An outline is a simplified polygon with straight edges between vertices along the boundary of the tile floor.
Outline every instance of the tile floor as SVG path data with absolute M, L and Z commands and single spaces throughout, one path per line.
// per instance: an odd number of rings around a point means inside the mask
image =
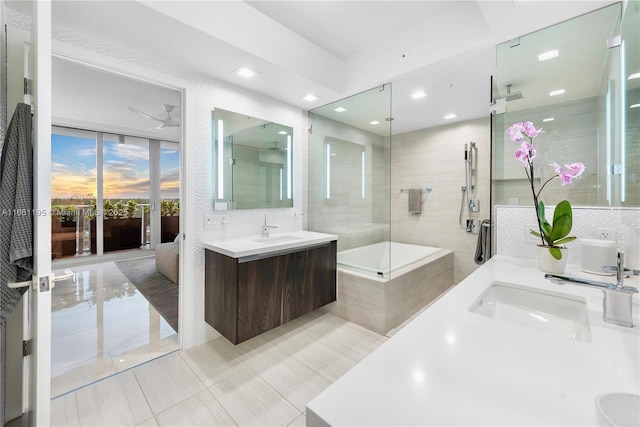
M 177 351 L 52 400 L 52 426 L 99 426 L 230 425 L 258 425 L 305 426 L 305 404 L 388 339 L 320 309 L 234 347 L 223 336 L 191 349 Z
M 127 279 L 112 261 L 73 267 L 76 281 L 68 280 L 57 282 L 52 294 L 52 396 L 57 396 L 176 350 L 179 346 L 177 334 L 153 307 Z

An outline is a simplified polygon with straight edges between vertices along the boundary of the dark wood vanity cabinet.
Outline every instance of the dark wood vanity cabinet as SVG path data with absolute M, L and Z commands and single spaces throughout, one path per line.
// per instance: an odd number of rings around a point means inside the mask
M 273 255 L 234 258 L 209 250 L 205 254 L 205 321 L 233 343 L 237 344 L 336 300 L 336 259 L 337 249 L 336 240 L 321 245 Z

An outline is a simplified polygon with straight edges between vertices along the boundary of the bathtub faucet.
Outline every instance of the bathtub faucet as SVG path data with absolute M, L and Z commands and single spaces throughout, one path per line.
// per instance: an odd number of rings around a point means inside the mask
M 627 327 L 633 327 L 632 304 L 632 297 L 634 293 L 638 293 L 638 289 L 631 286 L 624 286 L 623 281 L 625 272 L 630 272 L 633 274 L 638 274 L 638 270 L 628 270 L 624 268 L 624 254 L 619 252 L 617 256 L 617 265 L 615 266 L 616 278 L 616 284 L 553 274 L 545 274 L 545 278 L 558 285 L 570 284 L 581 286 L 601 289 L 604 293 L 603 310 L 603 321 Z M 606 268 L 607 272 L 614 268 Z
M 267 224 L 266 214 L 265 217 L 264 224 L 262 227 L 262 236 L 266 238 L 267 237 L 269 237 L 269 229 L 272 228 L 278 228 L 278 226 L 270 225 Z

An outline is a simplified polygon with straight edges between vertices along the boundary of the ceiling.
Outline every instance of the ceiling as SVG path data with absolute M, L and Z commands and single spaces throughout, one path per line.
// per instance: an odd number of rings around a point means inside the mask
M 488 114 L 490 99 L 490 76 L 495 73 L 495 45 L 612 3 L 614 1 L 550 1 L 520 0 L 486 1 L 479 0 L 455 1 L 180 1 L 74 1 L 56 0 L 51 4 L 54 28 L 64 27 L 123 47 L 163 63 L 171 64 L 189 72 L 258 92 L 302 109 L 309 110 L 386 83 L 392 82 L 393 134 L 482 117 Z M 98 117 L 106 118 L 110 111 L 125 112 L 131 118 L 137 115 L 123 109 L 122 105 L 131 105 L 154 116 L 164 115 L 160 105 L 175 103 L 170 93 L 153 95 L 152 87 L 120 93 L 121 107 L 92 108 Z M 242 65 L 259 72 L 256 77 L 246 80 L 232 73 Z M 138 115 L 140 130 L 155 126 L 154 122 Z M 409 95 L 420 88 L 430 95 L 418 100 L 410 99 Z M 301 99 L 309 92 L 320 98 L 312 103 Z M 458 114 L 458 119 L 447 121 L 442 116 L 452 111 Z M 25 3 L 4 1 L 9 7 L 20 9 Z M 69 70 L 68 77 L 87 71 L 86 67 L 76 67 L 74 74 Z

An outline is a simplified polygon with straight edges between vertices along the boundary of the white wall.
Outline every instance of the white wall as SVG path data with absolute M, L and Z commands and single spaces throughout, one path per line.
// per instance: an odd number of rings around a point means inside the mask
M 185 348 L 202 343 L 219 335 L 216 331 L 204 322 L 204 256 L 203 241 L 244 236 L 259 233 L 266 214 L 269 223 L 279 227 L 278 231 L 296 230 L 302 228 L 302 217 L 294 214 L 302 212 L 303 184 L 303 168 L 306 163 L 306 113 L 297 108 L 256 93 L 222 82 L 203 77 L 181 68 L 103 41 L 59 27 L 53 26 L 53 50 L 58 54 L 156 83 L 163 84 L 183 90 L 183 179 L 181 183 L 182 231 L 186 234 L 181 254 L 181 299 L 188 308 L 182 312 L 180 320 L 183 344 Z M 293 128 L 294 142 L 294 208 L 217 212 L 213 210 L 211 130 L 211 111 L 217 108 L 237 112 L 284 124 Z M 204 215 L 213 215 L 215 225 L 209 229 L 204 228 Z M 223 227 L 223 217 L 226 223 Z

